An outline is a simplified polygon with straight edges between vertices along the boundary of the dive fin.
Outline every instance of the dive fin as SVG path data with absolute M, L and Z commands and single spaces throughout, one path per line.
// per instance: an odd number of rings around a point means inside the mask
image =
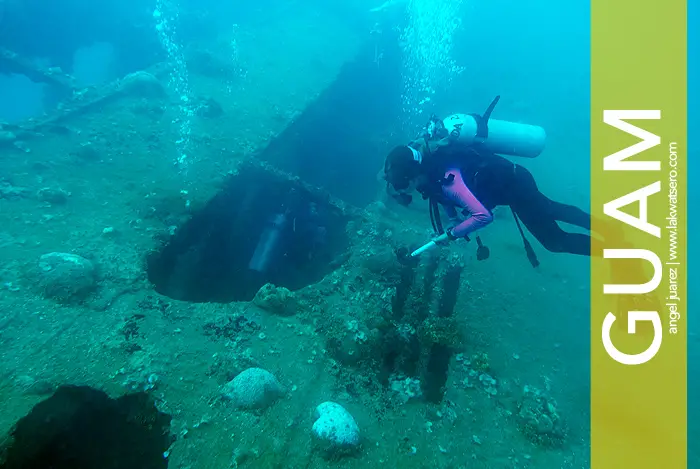
M 525 250 L 527 255 L 527 257 L 533 268 L 537 268 L 540 264 L 535 252 L 530 243 L 526 238 L 523 238 Z

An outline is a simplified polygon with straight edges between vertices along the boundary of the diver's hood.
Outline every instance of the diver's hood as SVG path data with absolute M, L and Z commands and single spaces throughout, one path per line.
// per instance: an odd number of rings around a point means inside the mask
M 384 167 L 384 178 L 395 190 L 400 191 L 408 189 L 412 180 L 416 178 L 420 173 L 420 165 L 423 160 L 422 153 L 409 145 L 402 145 L 394 148 L 387 156 Z

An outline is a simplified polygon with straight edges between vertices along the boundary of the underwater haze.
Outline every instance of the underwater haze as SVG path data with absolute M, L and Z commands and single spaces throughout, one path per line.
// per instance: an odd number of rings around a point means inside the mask
M 178 0 L 0 0 L 0 401 L 0 468 L 314 468 L 549 469 L 589 467 L 590 369 L 589 258 L 579 247 L 590 238 L 581 216 L 590 210 L 590 5 L 586 2 L 478 0 L 312 0 L 237 2 Z M 399 203 L 405 193 L 386 187 L 385 160 L 392 149 L 418 139 L 432 115 L 483 114 L 498 95 L 491 119 L 512 130 L 504 145 L 535 147 L 538 157 L 504 155 L 508 171 L 494 170 L 493 191 L 476 188 L 477 172 L 458 165 L 465 184 L 457 206 L 487 224 L 470 238 L 432 247 L 414 260 L 406 254 L 435 237 L 429 207 L 449 190 Z M 472 222 L 452 221 L 441 198 L 441 221 L 448 229 Z M 550 201 L 563 215 L 547 215 Z M 691 467 L 698 467 L 698 453 L 690 451 Z M 691 365 L 698 340 L 692 333 Z

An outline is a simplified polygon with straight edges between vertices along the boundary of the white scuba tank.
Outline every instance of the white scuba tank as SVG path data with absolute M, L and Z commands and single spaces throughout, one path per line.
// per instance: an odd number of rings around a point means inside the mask
M 467 114 L 455 114 L 447 117 L 442 121 L 450 138 L 465 144 L 481 144 L 487 149 L 496 154 L 532 158 L 537 157 L 545 148 L 546 134 L 542 127 L 487 118 L 487 134 L 485 138 L 478 135 L 478 116 Z

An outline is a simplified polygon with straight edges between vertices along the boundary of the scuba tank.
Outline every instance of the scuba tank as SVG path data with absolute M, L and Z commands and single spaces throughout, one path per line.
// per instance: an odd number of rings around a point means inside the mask
M 248 266 L 249 269 L 263 273 L 267 272 L 271 263 L 275 258 L 282 240 L 283 231 L 287 223 L 288 218 L 286 213 L 278 213 L 270 218 L 267 226 L 262 233 L 259 240 L 256 248 Z
M 546 134 L 543 128 L 538 126 L 493 119 L 489 117 L 501 97 L 497 95 L 483 116 L 476 114 L 455 114 L 447 117 L 442 121 L 441 130 L 451 140 L 470 145 L 478 144 L 495 154 L 531 158 L 537 157 L 545 148 Z

